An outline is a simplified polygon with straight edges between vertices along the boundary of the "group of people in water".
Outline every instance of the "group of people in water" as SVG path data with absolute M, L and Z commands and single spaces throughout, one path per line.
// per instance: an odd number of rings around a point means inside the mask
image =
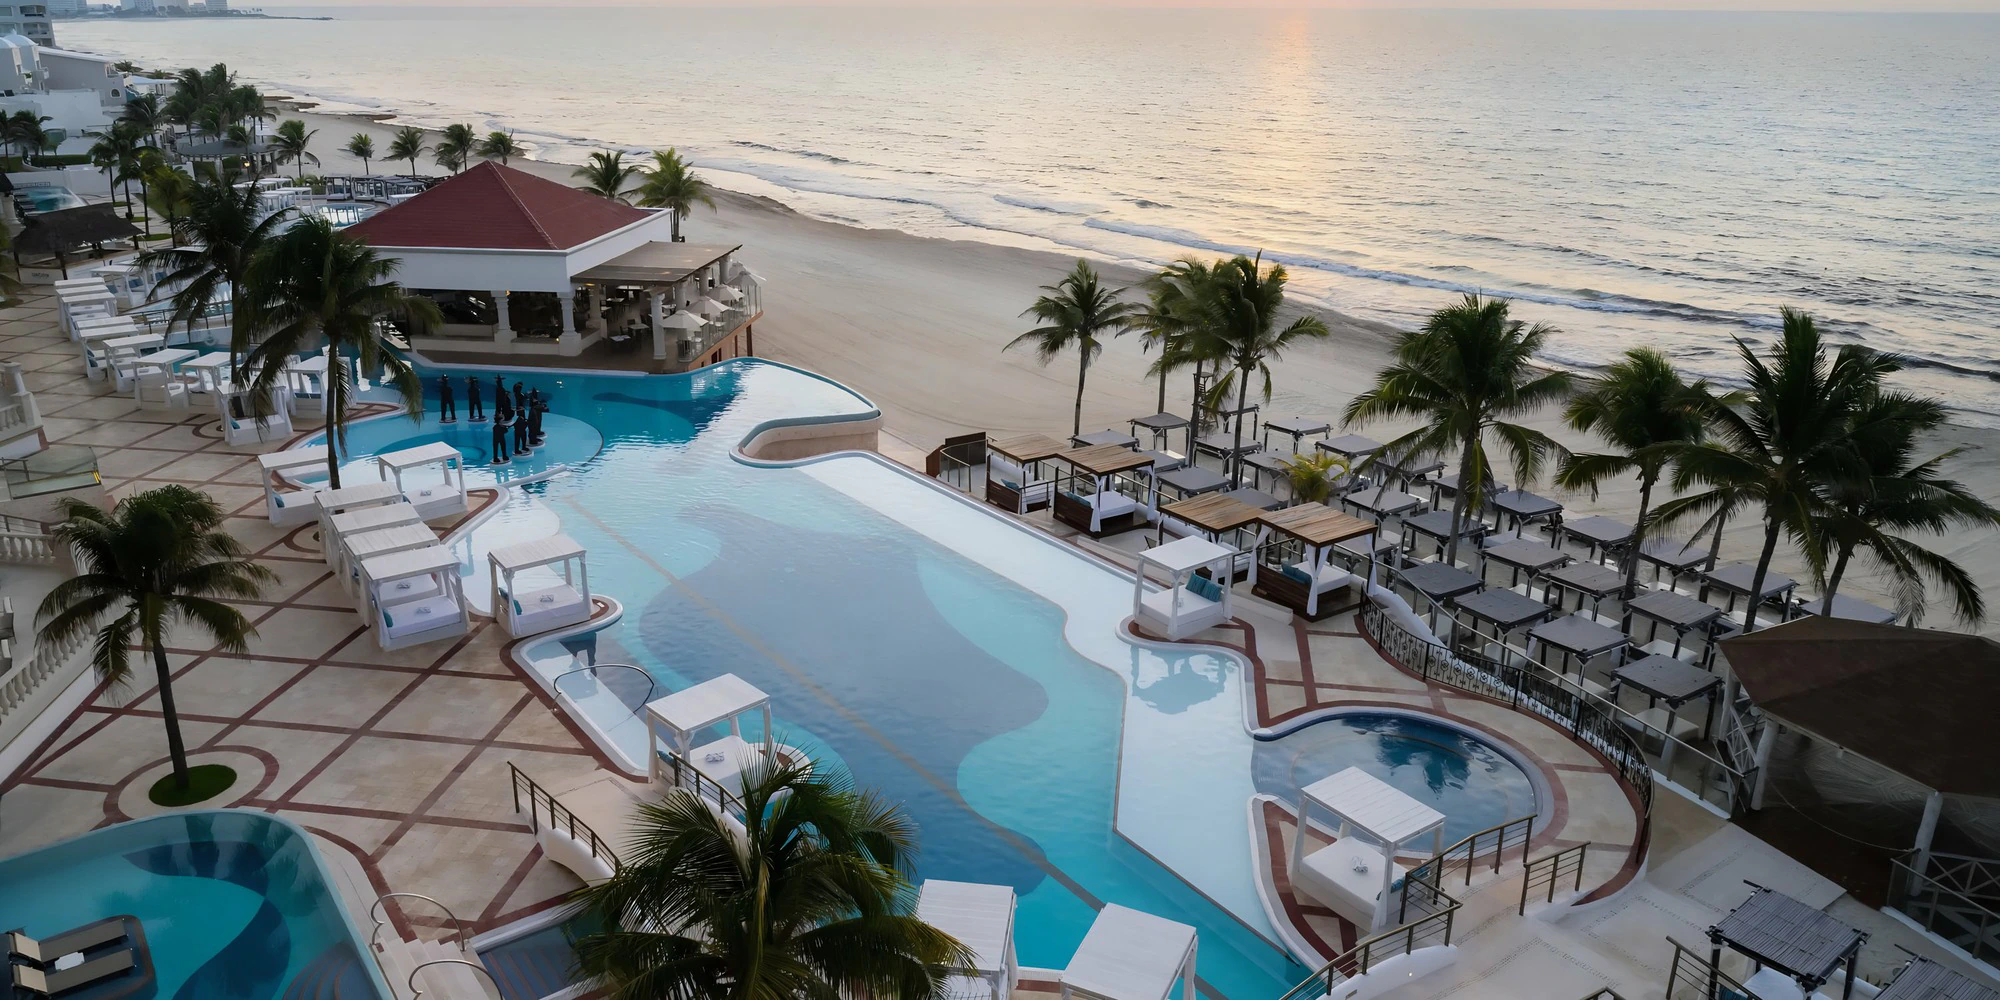
M 495 398 L 493 422 L 492 465 L 506 465 L 515 457 L 526 457 L 545 442 L 542 416 L 550 409 L 539 389 L 526 389 L 518 380 L 509 392 L 502 377 L 495 376 L 493 389 Z M 441 423 L 456 423 L 457 411 L 452 381 L 447 375 L 438 378 Z M 466 376 L 465 383 L 468 400 L 468 420 L 474 423 L 486 422 L 477 377 Z M 511 435 L 512 456 L 508 453 Z

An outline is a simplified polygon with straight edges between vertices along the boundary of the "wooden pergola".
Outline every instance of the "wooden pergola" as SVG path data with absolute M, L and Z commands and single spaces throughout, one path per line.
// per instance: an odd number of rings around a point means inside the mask
M 1153 486 L 1151 472 L 1155 460 L 1151 455 L 1118 445 L 1102 445 L 1063 451 L 1052 458 L 1070 467 L 1067 481 L 1059 483 L 1052 503 L 1055 518 L 1095 537 L 1131 529 L 1151 520 Z M 1141 491 L 1137 496 L 1118 491 L 1117 486 L 1122 478 Z M 1141 470 L 1148 472 L 1143 483 L 1134 475 Z
M 987 441 L 988 467 L 985 496 L 989 503 L 1017 514 L 1024 514 L 1049 507 L 1053 492 L 1053 479 L 1041 476 L 1041 464 L 1068 449 L 1067 445 L 1045 434 L 1031 433 Z M 996 465 L 993 460 L 997 456 L 1003 464 Z
M 1272 511 L 1260 511 L 1259 522 L 1265 529 L 1249 571 L 1253 593 L 1289 607 L 1311 621 L 1332 613 L 1321 609 L 1318 597 L 1358 581 L 1350 572 L 1329 563 L 1333 547 L 1341 542 L 1375 533 L 1377 524 L 1315 502 Z M 1371 547 L 1369 571 L 1365 580 L 1374 580 L 1374 554 Z
M 1237 544 L 1240 538 L 1225 543 L 1224 536 L 1234 534 L 1255 525 L 1266 512 L 1222 493 L 1207 493 L 1178 502 L 1160 509 L 1159 542 L 1164 545 L 1170 533 L 1186 537 L 1192 534 L 1237 549 L 1239 554 L 1232 562 L 1231 580 L 1248 571 L 1254 545 Z

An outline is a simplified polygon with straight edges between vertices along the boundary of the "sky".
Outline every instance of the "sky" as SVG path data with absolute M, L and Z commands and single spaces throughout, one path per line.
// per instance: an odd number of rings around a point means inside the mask
M 1281 8 L 1410 8 L 1675 10 L 1730 11 L 1755 10 L 1869 12 L 1967 12 L 2000 13 L 2000 0 L 1417 0 L 1146 0 L 943 0 L 727 0 L 593 0 L 587 3 L 565 3 L 560 0 L 420 0 L 412 4 L 385 4 L 380 0 L 236 0 L 235 6 L 294 7 L 417 6 L 494 7 L 521 6 L 592 6 L 691 7 L 714 6 L 900 6 L 923 7 L 1007 6 L 1065 7 L 1069 6 Z

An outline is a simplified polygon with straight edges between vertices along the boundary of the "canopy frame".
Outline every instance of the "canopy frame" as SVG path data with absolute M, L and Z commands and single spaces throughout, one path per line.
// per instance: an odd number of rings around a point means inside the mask
M 1198 536 L 1190 536 L 1138 553 L 1132 612 L 1136 623 L 1162 631 L 1169 641 L 1179 641 L 1183 637 L 1230 620 L 1233 614 L 1232 591 L 1228 582 L 1238 550 Z M 1147 567 L 1162 571 L 1170 578 L 1167 588 L 1148 592 Z M 1220 592 L 1213 598 L 1196 591 L 1195 586 L 1213 587 Z M 1203 584 L 1194 583 L 1198 571 L 1207 573 Z
M 1294 839 L 1290 868 L 1292 885 L 1308 893 L 1319 890 L 1318 897 L 1349 918 L 1366 913 L 1368 933 L 1382 929 L 1388 923 L 1393 884 L 1405 871 L 1395 862 L 1401 847 L 1428 834 L 1432 839 L 1432 856 L 1441 851 L 1445 816 L 1358 767 L 1349 767 L 1301 788 L 1298 835 Z M 1335 842 L 1307 854 L 1308 830 L 1314 808 L 1334 818 Z M 1351 840 L 1358 840 L 1379 853 L 1382 866 L 1379 892 L 1368 893 L 1363 879 L 1370 874 Z M 1336 854 L 1346 857 L 1350 863 L 1343 869 Z
M 265 495 L 268 519 L 275 525 L 298 523 L 318 517 L 318 491 L 302 487 L 297 487 L 286 478 L 286 473 L 324 466 L 327 460 L 327 445 L 317 445 L 259 455 L 260 479 Z
M 568 535 L 560 534 L 493 550 L 488 555 L 494 616 L 512 636 L 519 637 L 538 634 L 588 621 L 593 612 L 587 565 L 587 549 Z M 563 583 L 523 594 L 516 585 L 517 575 L 531 570 L 557 566 Z

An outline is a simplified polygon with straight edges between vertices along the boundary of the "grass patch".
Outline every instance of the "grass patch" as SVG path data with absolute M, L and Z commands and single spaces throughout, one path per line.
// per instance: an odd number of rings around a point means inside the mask
M 228 766 L 219 764 L 202 764 L 188 768 L 188 784 L 186 788 L 177 787 L 174 776 L 171 772 L 153 783 L 147 796 L 153 804 L 170 807 L 186 806 L 211 799 L 230 788 L 236 782 L 236 772 Z
M 165 233 L 156 233 L 158 234 L 142 235 L 138 238 L 144 242 L 154 242 L 168 240 L 171 234 Z

